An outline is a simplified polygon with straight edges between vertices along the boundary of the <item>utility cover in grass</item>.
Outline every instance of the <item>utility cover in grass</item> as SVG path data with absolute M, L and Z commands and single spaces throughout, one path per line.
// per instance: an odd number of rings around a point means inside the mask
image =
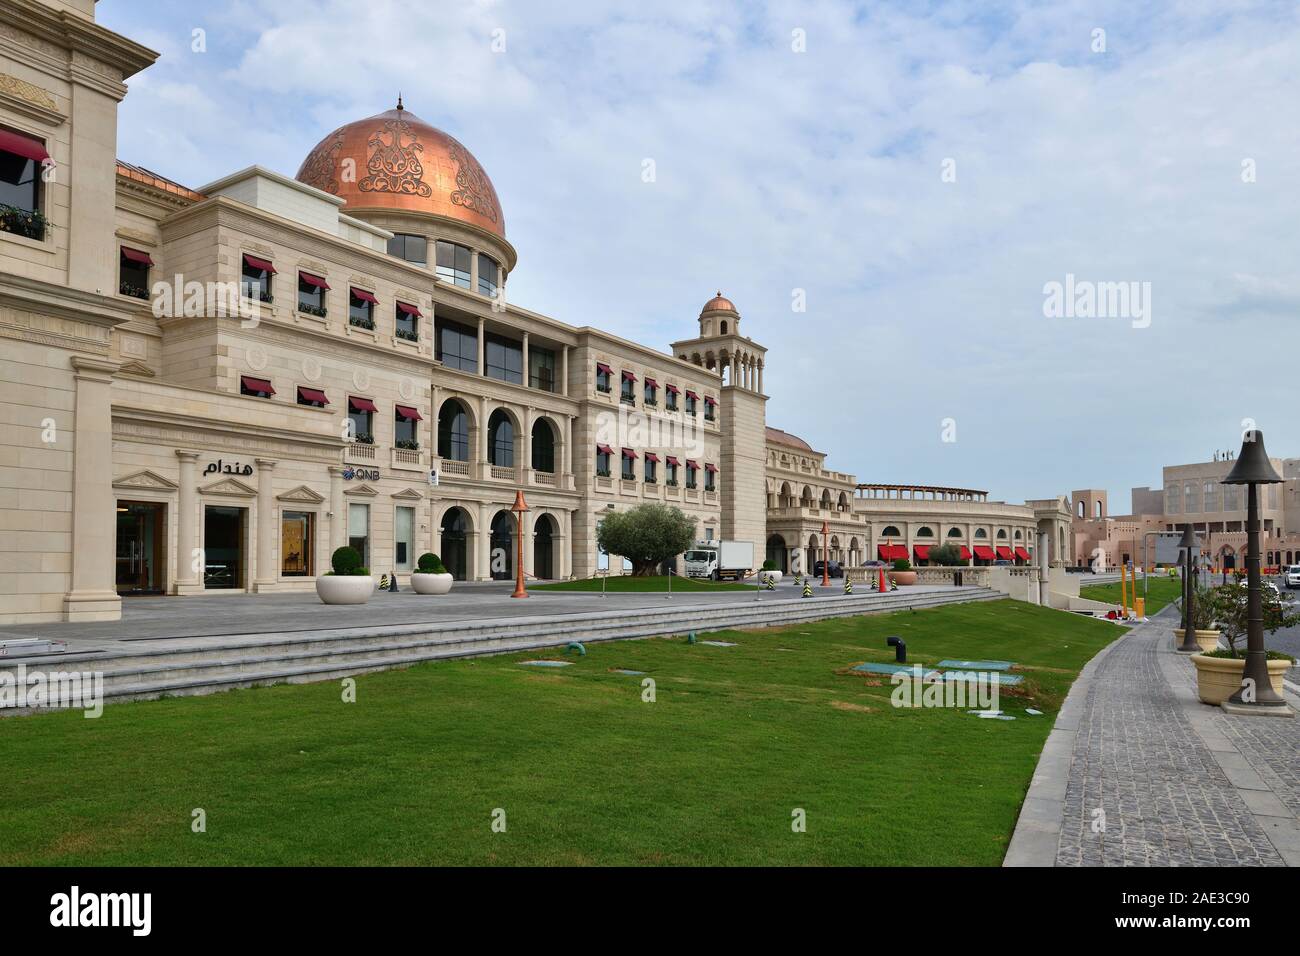
M 518 662 L 523 666 L 554 667 L 565 667 L 570 666 L 572 662 L 568 661 L 544 660 L 532 660 L 530 661 Z
M 1004 686 L 1013 686 L 1022 683 L 1023 677 L 1019 675 L 1011 675 L 997 672 L 969 671 L 946 671 L 942 673 L 943 680 L 971 681 L 984 680 Z
M 645 674 L 646 672 L 638 670 L 622 669 L 614 669 L 613 673 L 630 676 L 640 676 Z
M 1000 661 L 968 660 L 941 660 L 938 666 L 981 671 L 1008 671 L 1014 666 L 1014 662 Z
M 913 673 L 915 665 L 888 663 L 875 663 L 869 662 L 853 666 L 852 670 L 878 674 L 892 675 L 897 672 Z M 923 676 L 928 677 L 938 676 L 939 672 L 934 670 L 923 670 Z
M 733 642 L 718 641 L 710 640 L 698 641 L 700 644 L 718 647 L 733 647 L 738 645 Z

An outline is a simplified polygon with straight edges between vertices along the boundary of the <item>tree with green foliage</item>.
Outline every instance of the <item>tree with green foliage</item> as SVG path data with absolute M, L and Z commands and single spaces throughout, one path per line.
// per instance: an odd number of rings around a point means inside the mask
M 1239 657 L 1238 644 L 1246 639 L 1248 624 L 1248 586 L 1240 581 L 1215 587 L 1208 596 L 1199 591 L 1197 601 L 1207 600 L 1213 608 L 1213 619 L 1228 643 L 1229 657 Z M 1300 624 L 1300 615 L 1283 606 L 1278 597 L 1266 588 L 1261 595 L 1261 601 L 1264 633 L 1273 633 L 1279 629 Z
M 643 504 L 624 511 L 609 512 L 603 519 L 597 534 L 597 544 L 607 553 L 621 556 L 632 562 L 634 576 L 652 576 L 661 563 L 682 553 L 690 548 L 695 539 L 695 521 L 676 507 L 659 504 Z
M 928 553 L 928 559 L 931 565 L 944 566 L 959 566 L 967 563 L 961 557 L 959 549 L 950 543 L 931 547 Z

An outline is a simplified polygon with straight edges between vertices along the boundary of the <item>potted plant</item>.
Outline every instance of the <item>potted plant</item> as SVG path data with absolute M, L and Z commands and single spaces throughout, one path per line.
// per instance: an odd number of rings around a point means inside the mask
M 776 569 L 776 563 L 772 560 L 765 560 L 759 573 L 760 584 L 770 580 L 777 584 L 781 582 L 783 575 L 781 571 Z
M 443 564 L 438 555 L 426 552 L 419 557 L 416 571 L 412 573 L 410 579 L 412 587 L 416 593 L 426 595 L 438 595 L 448 593 L 452 587 L 453 577 Z
M 1245 665 L 1244 644 L 1248 626 L 1247 585 L 1237 582 L 1224 585 L 1209 591 L 1205 598 L 1212 607 L 1213 616 L 1228 644 L 1227 648 L 1204 651 L 1190 657 L 1197 670 L 1198 695 L 1204 703 L 1216 705 L 1223 703 L 1241 687 Z M 1261 597 L 1265 633 L 1300 624 L 1300 614 L 1285 610 L 1277 597 L 1265 592 Z M 1294 658 L 1277 651 L 1268 651 L 1267 667 L 1271 686 L 1279 695 L 1283 695 L 1283 677 L 1294 662 Z
M 1217 599 L 1210 589 L 1194 585 L 1197 589 L 1193 605 L 1192 620 L 1195 641 L 1203 652 L 1209 652 L 1217 649 L 1220 635 L 1220 631 L 1216 625 L 1215 615 L 1217 610 Z M 1179 645 L 1183 642 L 1183 628 L 1175 628 L 1174 633 Z M 1181 608 L 1182 600 L 1177 603 Z
M 907 559 L 901 558 L 894 561 L 889 576 L 890 580 L 899 586 L 914 585 L 917 580 L 917 574 Z
M 369 569 L 363 566 L 361 556 L 356 549 L 346 546 L 334 550 L 331 559 L 332 571 L 319 576 L 315 580 L 317 593 L 323 603 L 332 605 L 365 604 L 376 587 Z

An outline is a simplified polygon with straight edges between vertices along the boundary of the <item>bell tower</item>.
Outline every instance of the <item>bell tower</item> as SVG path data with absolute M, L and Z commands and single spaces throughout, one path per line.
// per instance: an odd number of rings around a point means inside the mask
M 724 539 L 750 541 L 754 546 L 755 561 L 760 563 L 765 552 L 766 530 L 766 434 L 765 411 L 767 396 L 762 392 L 766 348 L 739 334 L 741 318 L 734 304 L 720 292 L 705 304 L 699 316 L 700 337 L 674 342 L 670 351 L 681 360 L 715 371 L 722 377 L 720 404 L 721 534 Z

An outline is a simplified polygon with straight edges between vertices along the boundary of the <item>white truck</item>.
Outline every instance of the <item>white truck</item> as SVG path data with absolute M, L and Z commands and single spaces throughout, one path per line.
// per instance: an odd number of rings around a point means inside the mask
M 699 541 L 684 555 L 686 576 L 693 578 L 708 578 L 716 581 L 726 578 L 742 579 L 754 569 L 754 547 L 751 541 Z

